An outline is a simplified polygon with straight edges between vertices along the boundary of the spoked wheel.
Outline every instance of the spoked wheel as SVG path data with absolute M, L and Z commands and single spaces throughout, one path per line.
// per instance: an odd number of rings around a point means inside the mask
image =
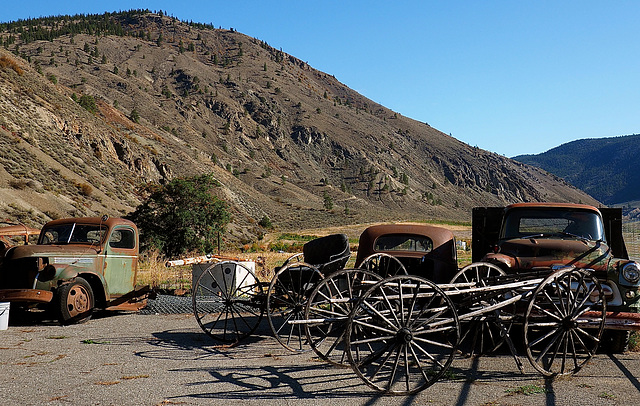
M 514 304 L 484 313 L 467 320 L 461 320 L 461 333 L 460 348 L 465 355 L 470 357 L 479 355 L 488 354 L 495 351 L 504 343 L 512 325 L 511 320 L 515 312 L 515 305 Z M 487 262 L 477 262 L 462 268 L 452 279 L 451 284 L 462 284 L 469 287 L 484 287 L 491 284 L 490 279 L 499 276 L 506 275 L 504 271 L 497 266 Z M 510 292 L 494 293 L 488 294 L 472 294 L 468 297 L 455 296 L 453 300 L 463 308 L 465 313 L 480 309 L 496 304 L 503 299 L 510 297 Z M 463 313 L 460 307 L 458 311 L 461 318 Z
M 304 351 L 309 349 L 305 327 L 305 319 L 304 315 L 307 299 L 317 284 L 324 278 L 317 268 L 303 262 L 296 262 L 288 265 L 280 269 L 273 278 L 269 286 L 267 297 L 267 317 L 274 336 L 281 345 L 292 351 Z
M 236 343 L 254 332 L 261 320 L 264 312 L 265 293 L 263 285 L 249 268 L 237 262 L 231 261 L 224 261 L 208 267 L 198 278 L 193 290 L 192 303 L 194 314 L 199 325 L 208 336 L 225 343 Z
M 401 261 L 397 258 L 391 255 L 383 253 L 377 253 L 369 256 L 363 260 L 359 267 L 377 274 L 384 278 L 397 275 L 407 275 L 408 273 Z
M 305 310 L 306 328 L 307 339 L 311 347 L 320 358 L 338 366 L 349 366 L 345 349 L 345 340 L 347 320 L 355 302 L 371 287 L 381 279 L 379 275 L 363 269 L 345 269 L 332 274 L 320 282 L 311 293 Z
M 417 393 L 435 383 L 448 369 L 454 357 L 459 337 L 459 325 L 457 313 L 451 300 L 439 287 L 427 279 L 416 276 L 399 275 L 382 280 L 372 287 L 361 297 L 350 314 L 346 331 L 347 357 L 356 374 L 369 386 L 381 392 L 397 395 L 405 395 Z
M 524 339 L 528 357 L 533 367 L 546 376 L 568 375 L 579 371 L 592 357 L 596 352 L 605 323 L 606 303 L 604 299 L 604 293 L 598 280 L 585 269 L 566 268 L 555 272 L 544 280 L 534 291 L 525 314 Z M 589 321 L 580 317 L 588 313 L 598 315 Z

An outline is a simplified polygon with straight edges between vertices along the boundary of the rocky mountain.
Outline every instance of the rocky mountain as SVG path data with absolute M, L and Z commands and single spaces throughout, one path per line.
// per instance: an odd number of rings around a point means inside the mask
M 625 136 L 604 138 L 576 140 L 559 146 L 543 153 L 535 155 L 523 155 L 512 158 L 520 162 L 541 168 L 560 177 L 604 203 L 610 205 L 632 204 L 636 206 L 640 198 L 640 175 L 638 171 L 637 158 L 640 154 L 640 135 L 635 134 Z
M 213 172 L 222 185 L 218 193 L 231 204 L 235 218 L 226 239 L 246 243 L 265 232 L 257 224 L 265 215 L 280 230 L 310 228 L 324 225 L 378 221 L 439 219 L 469 220 L 473 205 L 499 205 L 520 201 L 579 201 L 598 204 L 593 198 L 544 171 L 468 145 L 425 124 L 402 116 L 351 90 L 335 78 L 259 40 L 232 30 L 185 22 L 141 9 L 102 15 L 61 16 L 0 24 L 0 151 L 0 217 L 38 225 L 51 218 L 106 213 L 114 215 L 129 213 L 140 202 L 139 187 L 147 182 L 163 182 L 174 177 Z

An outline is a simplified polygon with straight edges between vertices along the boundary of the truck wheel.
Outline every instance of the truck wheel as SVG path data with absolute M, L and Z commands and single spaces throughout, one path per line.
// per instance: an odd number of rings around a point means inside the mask
M 58 301 L 59 319 L 62 324 L 67 324 L 82 323 L 88 321 L 91 317 L 92 312 L 95 304 L 93 292 L 89 283 L 81 277 L 77 277 L 72 281 L 61 286 L 58 290 Z
M 604 352 L 611 354 L 616 354 L 623 353 L 627 351 L 629 346 L 630 331 L 626 330 L 610 330 L 604 332 L 601 347 Z

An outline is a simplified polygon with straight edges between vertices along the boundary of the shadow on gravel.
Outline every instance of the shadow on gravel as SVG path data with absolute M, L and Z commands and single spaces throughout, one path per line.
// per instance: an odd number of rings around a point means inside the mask
M 212 381 L 232 384 L 234 389 L 221 391 L 214 393 L 197 393 L 179 396 L 179 398 L 189 397 L 203 399 L 235 400 L 248 399 L 284 399 L 289 398 L 320 399 L 366 397 L 374 395 L 350 369 L 339 369 L 320 363 L 318 365 L 292 366 L 271 366 L 220 368 L 188 368 L 173 370 L 177 372 L 200 372 L 209 374 Z M 194 382 L 188 385 L 194 387 L 211 384 L 208 379 L 201 382 Z
M 618 354 L 608 354 L 608 356 L 620 370 L 635 387 L 640 392 L 640 382 L 638 378 L 633 374 L 635 373 L 631 371 L 618 359 L 624 355 Z
M 41 326 L 60 325 L 60 323 L 52 311 L 48 311 L 35 309 L 26 310 L 10 308 L 9 325 L 12 326 Z M 91 320 L 96 320 L 131 313 L 126 311 L 96 310 L 91 314 Z

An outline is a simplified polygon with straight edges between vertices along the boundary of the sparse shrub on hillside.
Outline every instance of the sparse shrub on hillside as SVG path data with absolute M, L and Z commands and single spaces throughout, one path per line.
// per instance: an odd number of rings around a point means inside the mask
M 333 200 L 331 196 L 325 191 L 323 193 L 323 207 L 327 210 L 332 210 L 333 208 Z
M 173 95 L 170 90 L 169 90 L 167 86 L 164 86 L 161 92 L 161 94 L 167 98 L 171 98 Z
M 15 189 L 22 190 L 26 189 L 28 181 L 25 179 L 13 179 L 9 181 L 9 186 Z
M 268 250 L 274 252 L 288 252 L 286 253 L 302 252 L 303 243 L 289 243 L 281 241 L 277 241 L 268 245 Z
M 269 217 L 265 215 L 265 216 L 261 217 L 263 218 L 257 223 L 262 227 L 267 229 L 271 229 L 273 226 L 271 221 Z
M 140 116 L 137 110 L 134 108 L 131 112 L 129 118 L 135 123 L 139 123 L 140 119 Z
M 26 209 L 16 204 L 9 204 L 6 210 L 8 216 L 13 219 L 18 223 L 33 227 L 39 227 L 43 225 L 47 220 L 42 214 L 38 214 L 31 209 Z
M 90 95 L 85 94 L 80 97 L 77 102 L 84 108 L 88 111 L 93 114 L 96 114 L 97 110 L 97 106 L 94 97 Z
M 409 181 L 408 175 L 406 173 L 402 173 L 400 177 L 401 182 L 406 185 L 408 185 Z
M 88 197 L 89 196 L 92 194 L 93 190 L 93 189 L 89 184 L 85 183 L 79 183 L 81 184 L 76 184 L 76 186 L 81 194 Z
M 9 58 L 5 56 L 1 56 L 0 59 L 0 66 L 4 69 L 6 68 L 10 68 L 15 71 L 18 75 L 22 76 L 24 72 L 22 68 L 20 68 L 16 62 L 10 58 Z

